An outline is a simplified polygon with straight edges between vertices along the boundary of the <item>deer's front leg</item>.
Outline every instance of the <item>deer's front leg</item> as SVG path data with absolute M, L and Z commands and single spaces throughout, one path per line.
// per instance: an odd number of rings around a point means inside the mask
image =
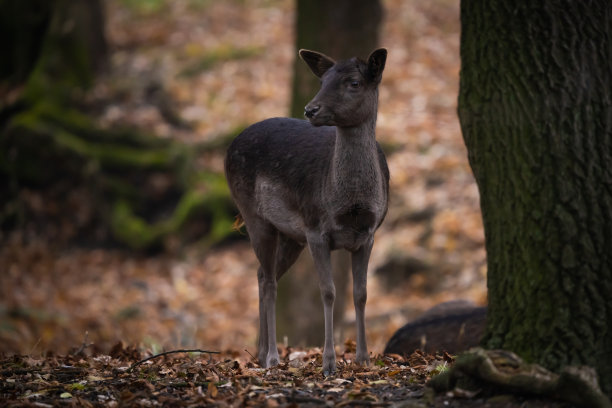
M 325 376 L 335 373 L 336 369 L 336 358 L 334 346 L 333 331 L 333 309 L 335 298 L 335 286 L 332 277 L 331 261 L 329 244 L 318 236 L 308 240 L 309 247 L 319 278 L 319 285 L 324 308 L 325 332 L 325 340 L 323 356 L 323 372 Z
M 356 363 L 369 364 L 369 354 L 367 349 L 365 329 L 365 307 L 367 299 L 367 271 L 369 259 L 373 243 L 373 238 L 352 254 L 353 296 L 356 315 L 357 342 L 356 359 Z

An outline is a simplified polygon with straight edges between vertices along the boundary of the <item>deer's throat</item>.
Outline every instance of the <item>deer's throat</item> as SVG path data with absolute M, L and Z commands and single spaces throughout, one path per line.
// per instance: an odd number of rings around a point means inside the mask
M 331 199 L 336 212 L 344 221 L 356 217 L 367 212 L 377 212 L 376 208 L 380 207 L 384 195 L 382 186 L 383 180 L 379 159 L 379 155 L 374 132 L 375 122 L 360 128 L 337 128 L 336 138 L 330 176 L 330 183 L 332 187 L 332 195 Z

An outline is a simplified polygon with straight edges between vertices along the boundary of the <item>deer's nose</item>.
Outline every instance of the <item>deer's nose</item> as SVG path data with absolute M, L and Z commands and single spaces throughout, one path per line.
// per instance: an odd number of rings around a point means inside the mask
M 320 110 L 320 106 L 318 105 L 312 106 L 308 105 L 305 107 L 304 114 L 307 118 L 311 118 L 315 116 L 318 111 Z

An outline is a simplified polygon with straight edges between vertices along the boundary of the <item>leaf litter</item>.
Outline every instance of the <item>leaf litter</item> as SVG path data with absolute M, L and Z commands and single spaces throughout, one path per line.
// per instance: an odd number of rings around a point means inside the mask
M 423 386 L 431 374 L 431 368 L 451 360 L 450 356 L 431 356 L 417 352 L 407 358 L 399 356 L 373 356 L 375 363 L 367 367 L 354 363 L 353 345 L 349 343 L 337 361 L 337 374 L 325 378 L 321 372 L 322 352 L 318 349 L 295 350 L 281 347 L 281 365 L 268 369 L 260 368 L 246 352 L 227 351 L 218 355 L 205 353 L 174 353 L 146 361 L 132 368 L 146 353 L 118 342 L 109 354 L 92 357 L 71 355 L 65 356 L 48 355 L 39 359 L 23 356 L 4 357 L 0 359 L 0 397 L 9 407 L 30 404 L 37 406 L 54 406 L 61 400 L 86 407 L 135 405 L 144 406 L 296 406 L 389 406 L 396 402 L 422 398 L 425 391 Z

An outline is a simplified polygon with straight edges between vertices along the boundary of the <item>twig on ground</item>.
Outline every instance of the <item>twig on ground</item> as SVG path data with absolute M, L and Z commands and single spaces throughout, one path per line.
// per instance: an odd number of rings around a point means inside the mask
M 41 343 L 42 339 L 43 338 L 39 337 L 35 344 L 34 344 L 30 350 L 29 355 L 32 355 L 34 351 L 39 345 Z
M 178 350 L 172 350 L 160 353 L 149 357 L 139 361 L 131 365 L 127 371 L 130 372 L 137 366 L 142 364 L 147 361 L 163 356 L 171 354 L 182 353 L 200 353 L 217 354 L 221 353 L 217 351 L 212 351 L 197 349 L 180 349 Z
M 244 351 L 250 355 L 254 363 L 258 363 L 258 359 L 249 352 L 248 349 L 244 349 Z
M 85 331 L 84 337 L 83 341 L 81 345 L 73 354 L 73 355 L 78 356 L 83 354 L 85 350 L 93 344 L 94 343 L 88 343 L 88 331 Z

